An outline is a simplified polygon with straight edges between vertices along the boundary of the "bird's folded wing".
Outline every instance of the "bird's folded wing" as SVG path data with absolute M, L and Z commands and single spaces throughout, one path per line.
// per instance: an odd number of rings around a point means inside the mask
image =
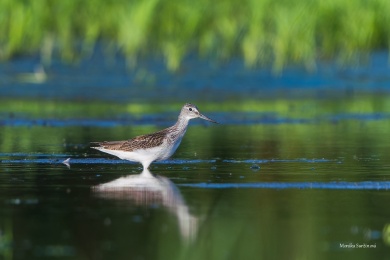
M 165 135 L 163 133 L 159 134 L 159 132 L 156 133 L 147 135 L 139 136 L 129 140 L 121 141 L 113 141 L 95 142 L 90 144 L 94 145 L 98 145 L 101 148 L 112 150 L 117 150 L 126 151 L 130 152 L 139 149 L 146 149 L 161 145 L 163 143 Z

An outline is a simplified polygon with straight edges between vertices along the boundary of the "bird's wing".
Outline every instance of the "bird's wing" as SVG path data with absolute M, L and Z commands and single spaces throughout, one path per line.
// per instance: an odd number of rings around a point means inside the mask
M 112 150 L 123 150 L 123 148 L 127 146 L 130 140 L 126 140 L 124 141 L 113 141 L 95 142 L 94 142 L 90 144 L 94 147 L 92 148 L 102 148 Z
M 102 148 L 112 150 L 118 150 L 130 152 L 139 149 L 146 149 L 161 145 L 163 142 L 166 135 L 163 131 L 160 131 L 155 133 L 146 135 L 139 136 L 132 139 L 127 140 L 123 141 L 113 141 L 95 142 L 90 144 L 95 145 L 99 146 L 95 148 Z

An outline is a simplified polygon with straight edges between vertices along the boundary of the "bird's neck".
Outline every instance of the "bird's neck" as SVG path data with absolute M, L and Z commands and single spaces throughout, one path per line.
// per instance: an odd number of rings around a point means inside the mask
M 180 130 L 182 131 L 186 131 L 187 126 L 188 126 L 189 121 L 190 120 L 184 117 L 179 116 L 177 121 L 174 126 L 174 127 L 180 131 Z
M 179 117 L 178 121 L 173 126 L 169 128 L 169 138 L 174 142 L 178 142 L 179 144 L 184 135 L 186 131 L 188 124 L 189 119 Z

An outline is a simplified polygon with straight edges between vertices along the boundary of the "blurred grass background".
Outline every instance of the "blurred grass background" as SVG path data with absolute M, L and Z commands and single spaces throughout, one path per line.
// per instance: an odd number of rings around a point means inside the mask
M 99 41 L 106 42 L 107 50 L 120 51 L 127 57 L 129 64 L 136 64 L 137 59 L 145 55 L 155 55 L 164 59 L 168 68 L 173 71 L 178 69 L 183 58 L 193 53 L 223 61 L 236 56 L 243 57 L 248 67 L 271 64 L 274 70 L 281 70 L 286 64 L 295 63 L 313 69 L 318 59 L 336 58 L 342 61 L 357 61 L 371 50 L 390 48 L 390 0 L 355 0 L 351 1 L 329 0 L 245 0 L 241 1 L 225 0 L 208 1 L 204 0 L 193 1 L 185 0 L 118 0 L 114 1 L 92 0 L 68 0 L 64 1 L 46 0 L 27 1 L 23 0 L 1 0 L 0 8 L 0 60 L 6 60 L 19 55 L 40 52 L 42 62 L 49 64 L 53 54 L 59 54 L 63 60 L 73 61 L 92 52 L 95 44 Z
M 312 119 L 332 115 L 371 115 L 373 120 L 377 119 L 374 115 L 390 113 L 390 104 L 388 95 L 379 95 L 365 95 L 339 99 L 315 99 L 311 98 L 289 99 L 282 98 L 278 99 L 270 99 L 260 100 L 256 99 L 230 100 L 215 103 L 206 101 L 200 101 L 196 103 L 201 107 L 203 112 L 208 113 L 214 112 L 221 113 L 226 113 L 243 112 L 247 113 L 261 111 L 265 113 L 270 112 L 284 116 L 290 119 Z M 11 119 L 15 117 L 20 117 L 37 119 L 60 118 L 64 119 L 71 118 L 115 118 L 115 116 L 129 114 L 140 117 L 146 113 L 153 114 L 157 114 L 163 111 L 167 113 L 173 113 L 175 119 L 183 103 L 181 102 L 135 102 L 123 103 L 73 101 L 17 99 L 0 99 L 0 116 L 7 119 Z M 0 117 L 0 125 L 3 123 Z

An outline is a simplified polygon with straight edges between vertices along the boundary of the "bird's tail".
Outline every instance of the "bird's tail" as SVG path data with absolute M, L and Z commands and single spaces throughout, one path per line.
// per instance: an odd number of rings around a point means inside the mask
M 100 146 L 103 144 L 100 142 L 90 142 L 90 148 L 97 149 L 103 148 Z

